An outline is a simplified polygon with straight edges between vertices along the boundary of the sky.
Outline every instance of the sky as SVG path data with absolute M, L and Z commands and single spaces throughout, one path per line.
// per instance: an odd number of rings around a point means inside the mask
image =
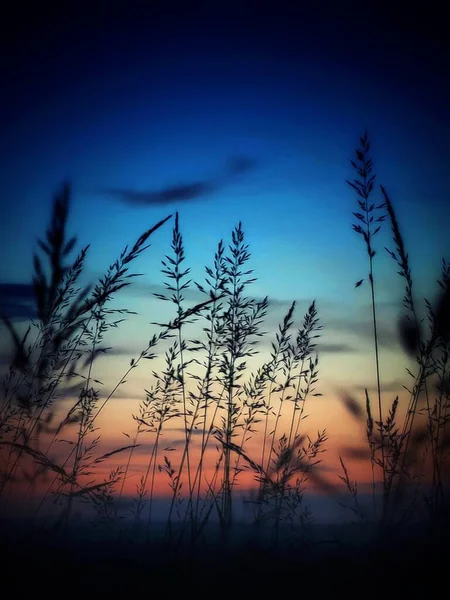
M 194 277 L 200 281 L 220 239 L 229 240 L 233 228 L 242 220 L 257 280 L 253 287 L 255 297 L 269 296 L 272 303 L 267 322 L 268 341 L 293 300 L 298 302 L 297 324 L 311 301 L 315 298 L 324 330 L 320 344 L 324 399 L 315 411 L 313 425 L 322 423 L 341 434 L 351 428 L 335 397 L 343 387 L 361 395 L 363 388 L 374 384 L 368 287 L 355 288 L 356 281 L 366 277 L 367 261 L 362 239 L 351 230 L 357 200 L 345 180 L 354 178 L 349 161 L 365 128 L 370 134 L 377 182 L 385 185 L 396 210 L 410 257 L 418 298 L 434 296 L 442 256 L 448 257 L 449 181 L 449 47 L 439 14 L 400 7 L 347 9 L 346 3 L 321 3 L 318 9 L 301 2 L 294 10 L 285 2 L 260 7 L 259 3 L 198 2 L 182 9 L 170 3 L 128 3 L 120 9 L 93 2 L 90 11 L 74 4 L 71 11 L 29 9 L 28 18 L 18 11 L 2 24 L 0 122 L 0 201 L 2 220 L 0 286 L 2 307 L 19 323 L 30 316 L 30 283 L 36 239 L 44 234 L 50 213 L 52 197 L 66 179 L 73 187 L 70 231 L 78 236 L 78 248 L 91 243 L 86 279 L 96 280 L 126 245 L 159 220 L 178 210 L 188 263 Z M 160 261 L 170 248 L 170 224 L 152 237 L 152 245 L 136 267 L 146 274 L 121 295 L 120 303 L 140 313 L 142 320 L 130 318 L 116 334 L 117 352 L 102 362 L 106 385 L 111 385 L 118 370 L 146 344 L 159 304 L 150 295 L 163 289 Z M 384 381 L 388 392 L 404 380 L 407 360 L 397 340 L 395 322 L 403 294 L 402 283 L 383 246 L 392 247 L 388 225 L 379 233 L 376 262 Z M 122 396 L 136 401 L 149 376 L 140 372 L 133 384 L 121 391 Z M 131 412 L 122 403 L 108 414 L 108 424 Z

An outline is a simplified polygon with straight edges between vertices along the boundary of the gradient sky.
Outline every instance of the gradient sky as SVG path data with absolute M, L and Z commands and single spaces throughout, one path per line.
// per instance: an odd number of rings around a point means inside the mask
M 67 177 L 73 184 L 71 231 L 77 234 L 80 246 L 91 243 L 88 279 L 100 276 L 125 245 L 165 215 L 178 210 L 188 263 L 195 277 L 202 278 L 204 265 L 211 263 L 218 239 L 228 240 L 233 227 L 241 219 L 252 254 L 252 265 L 258 278 L 253 291 L 258 297 L 267 294 L 274 304 L 266 328 L 271 334 L 292 300 L 299 300 L 298 321 L 314 297 L 324 326 L 321 369 L 325 391 L 332 392 L 343 386 L 373 385 L 372 363 L 368 288 L 353 289 L 356 281 L 366 276 L 366 257 L 361 239 L 350 229 L 357 200 L 344 181 L 353 176 L 349 161 L 364 127 L 369 130 L 378 182 L 386 186 L 396 209 L 410 257 L 419 297 L 433 297 L 442 255 L 448 258 L 449 176 L 449 49 L 439 17 L 398 10 L 346 10 L 345 3 L 320 3 L 320 10 L 300 6 L 293 12 L 282 2 L 263 10 L 258 3 L 196 3 L 184 9 L 157 2 L 152 10 L 127 2 L 120 12 L 106 3 L 92 3 L 92 9 L 74 8 L 72 13 L 18 14 L 2 24 L 0 118 L 0 196 L 2 223 L 0 280 L 3 305 L 26 300 L 10 284 L 29 283 L 35 239 L 43 234 L 49 217 L 52 195 Z M 405 358 L 396 342 L 395 323 L 403 285 L 383 247 L 391 246 L 388 226 L 378 239 L 379 293 L 386 386 L 404 379 Z M 122 296 L 123 303 L 150 321 L 158 305 L 149 296 L 162 282 L 159 262 L 170 246 L 170 225 L 156 234 L 151 248 L 136 268 L 146 275 Z M 119 352 L 109 360 L 109 373 L 142 348 L 150 331 L 133 319 L 116 336 Z M 145 382 L 144 374 L 125 393 L 137 397 Z M 332 404 L 320 410 L 334 419 Z

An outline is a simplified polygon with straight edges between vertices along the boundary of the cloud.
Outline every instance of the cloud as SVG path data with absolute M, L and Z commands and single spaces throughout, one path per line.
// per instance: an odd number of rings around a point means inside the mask
M 35 305 L 34 291 L 32 284 L 0 282 L 0 313 L 8 317 L 12 320 L 24 320 L 37 317 L 37 313 Z
M 404 391 L 405 381 L 397 379 L 389 381 L 383 382 L 380 384 L 382 392 L 398 394 Z M 369 394 L 377 392 L 377 386 L 373 384 L 371 385 L 355 384 L 351 386 L 355 390 L 359 392 L 364 392 L 366 388 Z
M 134 189 L 122 188 L 108 188 L 101 191 L 114 198 L 124 203 L 135 206 L 160 206 L 178 203 L 183 203 L 192 202 L 203 199 L 232 181 L 235 177 L 255 169 L 258 163 L 255 158 L 243 156 L 234 156 L 229 159 L 224 174 L 220 174 L 216 177 L 208 179 L 190 181 L 175 185 L 165 187 L 158 190 L 149 190 L 139 191 Z
M 162 284 L 143 280 L 135 280 L 132 286 L 123 289 L 124 293 L 132 296 L 149 297 L 159 302 L 161 301 L 153 297 L 154 294 L 158 294 L 166 296 L 172 296 L 171 292 L 168 291 L 166 286 Z M 187 302 L 191 302 L 196 304 L 209 299 L 193 285 L 183 290 L 183 296 Z
M 206 431 L 202 428 L 194 428 L 191 433 L 191 435 L 195 436 L 196 435 L 203 435 Z M 185 432 L 184 428 L 166 428 L 165 431 L 178 432 L 184 436 Z
M 121 189 L 121 188 L 105 190 L 107 194 L 116 198 L 125 203 L 132 205 L 159 206 L 181 202 L 191 202 L 200 199 L 205 196 L 214 191 L 215 187 L 211 182 L 205 181 L 198 181 L 175 186 L 171 186 L 155 191 L 139 191 L 128 189 Z
M 337 332 L 343 332 L 355 335 L 367 341 L 373 339 L 373 324 L 369 317 L 363 320 L 353 319 L 349 317 L 331 318 L 324 326 L 328 329 Z M 377 325 L 378 342 L 381 347 L 391 350 L 399 348 L 398 334 L 395 323 L 390 324 L 379 321 Z
M 317 351 L 320 353 L 352 353 L 357 352 L 357 349 L 348 344 L 342 343 L 320 343 L 320 341 L 317 345 Z
M 232 176 L 237 175 L 244 174 L 256 168 L 258 163 L 254 158 L 242 156 L 236 156 L 230 158 L 228 162 L 228 174 Z

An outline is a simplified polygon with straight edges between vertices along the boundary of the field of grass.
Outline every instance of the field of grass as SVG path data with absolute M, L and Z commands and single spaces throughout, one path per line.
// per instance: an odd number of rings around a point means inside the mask
M 375 183 L 368 136 L 364 133 L 351 163 L 356 177 L 347 184 L 355 196 L 354 229 L 367 255 L 368 274 L 355 284 L 356 292 L 370 295 L 376 392 L 372 397 L 366 388 L 363 401 L 350 395 L 341 399 L 366 440 L 365 446 L 349 449 L 339 457 L 340 473 L 322 471 L 328 440 L 326 425 L 317 432 L 308 431 L 308 402 L 320 393 L 319 358 L 315 343 L 322 330 L 319 307 L 312 301 L 298 328 L 293 328 L 297 307 L 294 301 L 277 329 L 268 360 L 261 361 L 259 349 L 270 299 L 253 297 L 250 246 L 239 222 L 227 243 L 220 241 L 202 282 L 191 281 L 185 258 L 181 218 L 177 212 L 156 224 L 123 251 L 93 287 L 80 284 L 89 254 L 85 247 L 74 257 L 76 238 L 67 239 L 71 187 L 65 185 L 55 197 L 50 225 L 34 256 L 33 286 L 37 316 L 25 330 L 3 314 L 2 343 L 12 358 L 3 373 L 0 412 L 0 510 L 6 565 L 22 563 L 30 571 L 29 583 L 38 585 L 45 573 L 53 581 L 83 578 L 88 589 L 128 591 L 141 586 L 143 574 L 161 577 L 170 586 L 246 581 L 252 590 L 264 589 L 269 579 L 277 587 L 301 577 L 311 589 L 324 568 L 329 576 L 322 589 L 349 589 L 357 583 L 371 587 L 370 592 L 385 593 L 380 578 L 384 572 L 418 568 L 430 587 L 438 578 L 431 571 L 443 556 L 449 532 L 448 510 L 450 389 L 450 262 L 442 261 L 437 302 L 426 302 L 427 320 L 421 320 L 407 251 L 389 192 Z M 171 227 L 171 249 L 161 262 L 166 293 L 155 295 L 172 314 L 165 322 L 155 323 L 147 346 L 116 376 L 116 385 L 107 390 L 95 373 L 98 359 L 113 350 L 107 345 L 130 312 L 116 307 L 116 297 L 140 275 L 134 272 L 134 261 L 148 249 L 154 232 Z M 406 406 L 382 393 L 377 295 L 377 252 L 377 235 L 382 227 L 392 231 L 392 249 L 387 249 L 405 287 L 397 333 L 407 356 L 416 360 Z M 153 370 L 134 418 L 135 427 L 121 447 L 103 448 L 99 420 L 108 404 L 143 363 L 150 365 L 163 356 L 164 368 Z M 325 495 L 338 506 L 343 504 L 352 519 L 326 526 L 315 522 L 308 496 Z M 363 495 L 351 475 L 346 456 L 364 462 L 370 483 Z M 166 429 L 176 425 L 184 433 L 177 448 L 167 447 Z M 245 520 L 240 514 L 242 480 L 249 487 Z M 204 298 L 195 304 L 187 299 L 192 288 Z M 138 472 L 139 482 L 131 494 L 127 481 Z M 190 337 L 192 323 L 203 332 L 196 340 Z M 404 576 L 402 590 L 414 585 L 414 578 Z M 165 480 L 166 491 L 161 502 L 160 484 Z

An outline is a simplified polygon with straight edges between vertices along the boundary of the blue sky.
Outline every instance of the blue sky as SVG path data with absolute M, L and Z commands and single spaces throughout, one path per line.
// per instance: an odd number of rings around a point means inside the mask
M 310 301 L 316 297 L 325 328 L 324 372 L 328 367 L 331 381 L 353 379 L 347 372 L 348 354 L 338 350 L 342 346 L 370 359 L 370 319 L 368 289 L 354 290 L 354 283 L 366 275 L 366 258 L 362 241 L 351 229 L 355 197 L 344 181 L 353 176 L 349 161 L 364 127 L 369 130 L 378 180 L 391 194 L 410 255 L 420 297 L 433 294 L 441 257 L 448 254 L 449 182 L 448 114 L 449 86 L 445 81 L 446 47 L 437 33 L 420 27 L 418 15 L 348 12 L 342 8 L 300 9 L 291 15 L 285 7 L 263 14 L 245 3 L 239 11 L 232 6 L 208 10 L 201 2 L 198 9 L 141 11 L 77 13 L 69 20 L 55 14 L 54 22 L 35 21 L 35 27 L 16 25 L 6 38 L 3 68 L 6 92 L 0 100 L 0 200 L 3 214 L 1 284 L 27 283 L 31 278 L 31 255 L 48 222 L 52 195 L 67 177 L 73 184 L 71 231 L 77 234 L 80 247 L 91 242 L 87 276 L 95 280 L 127 244 L 165 215 L 179 210 L 188 263 L 197 279 L 203 277 L 203 265 L 211 263 L 218 239 L 228 240 L 233 227 L 242 220 L 258 281 L 253 293 L 275 300 L 268 326 L 271 333 L 293 299 L 299 300 L 299 320 Z M 159 262 L 170 246 L 170 226 L 156 233 L 151 250 L 138 263 L 145 276 L 122 299 L 144 315 L 156 306 L 148 297 L 162 282 Z M 378 240 L 379 297 L 387 348 L 395 337 L 395 301 L 401 302 L 402 284 L 383 248 L 391 243 L 387 225 Z M 171 203 L 133 203 L 132 198 L 163 198 L 179 187 L 203 190 L 197 199 L 181 194 Z M 140 326 L 128 322 L 118 336 L 126 352 L 138 346 Z M 397 361 L 387 360 L 389 380 L 405 359 L 397 352 Z

